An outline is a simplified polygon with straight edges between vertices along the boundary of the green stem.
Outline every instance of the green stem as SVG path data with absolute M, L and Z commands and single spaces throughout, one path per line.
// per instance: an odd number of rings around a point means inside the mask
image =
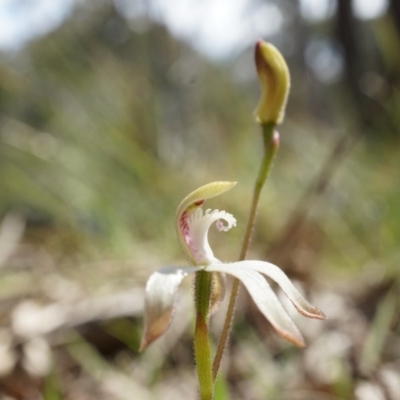
M 250 244 L 256 216 L 259 201 L 262 190 L 272 166 L 275 155 L 279 147 L 279 136 L 278 132 L 274 130 L 275 126 L 273 123 L 262 125 L 263 133 L 264 153 L 261 166 L 255 184 L 249 217 L 239 257 L 240 261 L 245 259 Z M 216 379 L 220 366 L 230 331 L 234 314 L 236 300 L 239 290 L 239 280 L 235 278 L 233 284 L 229 303 L 224 325 L 218 345 L 213 364 L 212 374 L 214 380 Z
M 195 287 L 196 322 L 194 344 L 195 354 L 201 400 L 212 400 L 214 396 L 214 384 L 212 376 L 211 349 L 209 338 L 209 318 L 210 300 L 212 281 L 212 276 L 210 273 L 203 271 L 196 272 Z

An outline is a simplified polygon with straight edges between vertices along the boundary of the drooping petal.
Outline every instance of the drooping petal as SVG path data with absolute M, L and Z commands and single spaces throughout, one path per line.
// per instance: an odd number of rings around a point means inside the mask
M 286 339 L 299 347 L 304 347 L 305 343 L 301 334 L 288 315 L 270 286 L 262 275 L 256 271 L 245 267 L 236 263 L 231 264 L 215 263 L 206 267 L 205 270 L 211 272 L 223 272 L 231 275 L 239 279 L 243 284 L 259 309 L 272 325 L 279 334 Z
M 205 185 L 197 189 L 184 198 L 178 207 L 176 214 L 176 227 L 179 240 L 184 251 L 192 264 L 199 265 L 192 253 L 192 248 L 191 244 L 194 239 L 191 237 L 190 226 L 188 222 L 191 215 L 194 211 L 202 206 L 207 199 L 217 196 L 231 189 L 237 182 L 226 182 L 222 181 L 220 182 L 213 182 Z
M 310 304 L 293 284 L 284 272 L 280 268 L 273 264 L 262 261 L 252 261 L 246 260 L 244 261 L 236 262 L 229 265 L 236 265 L 239 267 L 248 268 L 258 272 L 267 276 L 274 280 L 281 288 L 286 295 L 291 301 L 298 311 L 306 317 L 320 319 L 327 319 L 324 313 L 316 307 Z
M 145 314 L 144 312 L 145 326 L 144 332 L 141 343 L 140 351 L 144 350 L 152 342 L 165 333 L 169 326 L 172 320 L 175 301 L 179 286 L 184 278 L 189 274 L 202 269 L 202 267 L 165 267 L 152 274 L 147 282 L 145 294 Z

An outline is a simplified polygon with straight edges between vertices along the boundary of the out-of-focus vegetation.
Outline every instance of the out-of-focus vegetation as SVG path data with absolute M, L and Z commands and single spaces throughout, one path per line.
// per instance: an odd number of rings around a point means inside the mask
M 144 16 L 128 19 L 108 1 L 82 1 L 59 29 L 35 41 L 14 55 L 4 54 L 0 61 L 0 175 L 1 179 L 0 288 L 1 323 L 0 334 L 0 390 L 2 399 L 170 399 L 197 398 L 192 349 L 192 298 L 182 287 L 180 308 L 169 333 L 145 353 L 137 353 L 142 326 L 143 286 L 152 271 L 170 263 L 186 265 L 173 232 L 174 212 L 182 197 L 198 186 L 213 180 L 237 180 L 240 184 L 229 194 L 209 204 L 235 214 L 239 227 L 225 235 L 211 235 L 218 256 L 229 261 L 237 258 L 260 154 L 260 138 L 251 114 L 259 94 L 251 48 L 225 61 L 213 62 L 170 34 L 166 27 Z M 298 2 L 284 1 L 276 4 L 282 12 L 285 28 L 271 39 L 286 55 L 293 79 L 286 121 L 280 128 L 282 146 L 263 197 L 251 252 L 253 257 L 273 261 L 285 270 L 329 318 L 326 322 L 304 320 L 293 314 L 309 345 L 305 350 L 294 349 L 274 334 L 242 292 L 229 351 L 216 399 L 326 400 L 331 399 L 400 399 L 400 322 L 399 318 L 400 198 L 399 124 L 400 120 L 400 13 L 398 0 L 392 0 L 386 14 L 369 22 L 354 19 L 350 0 L 338 0 L 331 17 L 315 24 L 301 19 Z M 216 338 L 224 311 L 214 316 Z

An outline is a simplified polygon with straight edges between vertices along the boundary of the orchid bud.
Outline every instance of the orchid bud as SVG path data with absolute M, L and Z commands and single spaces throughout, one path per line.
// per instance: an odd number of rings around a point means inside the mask
M 286 104 L 290 86 L 290 77 L 288 68 L 284 58 L 277 48 L 270 44 L 260 40 L 257 42 L 255 52 L 255 62 L 262 89 L 261 99 L 255 112 L 256 121 L 262 125 L 270 123 L 277 125 L 283 121 Z

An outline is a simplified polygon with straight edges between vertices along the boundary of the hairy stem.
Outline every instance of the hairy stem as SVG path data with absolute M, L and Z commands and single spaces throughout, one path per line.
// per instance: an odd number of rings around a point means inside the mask
M 262 190 L 272 166 L 274 157 L 279 147 L 279 136 L 278 132 L 274 130 L 275 124 L 266 124 L 262 126 L 263 132 L 263 137 L 264 153 L 261 166 L 255 184 L 249 217 L 239 257 L 239 262 L 245 259 L 249 247 L 254 226 L 260 197 Z M 236 300 L 239 290 L 239 286 L 240 280 L 234 279 L 226 317 L 214 360 L 212 371 L 213 379 L 216 380 L 220 366 L 231 328 L 235 308 Z
M 200 271 L 196 272 L 195 287 L 196 325 L 195 327 L 194 344 L 197 371 L 198 375 L 200 395 L 200 400 L 212 400 L 214 396 L 214 382 L 212 377 L 211 348 L 209 338 L 209 318 L 210 300 L 212 281 L 212 275 L 204 271 Z

